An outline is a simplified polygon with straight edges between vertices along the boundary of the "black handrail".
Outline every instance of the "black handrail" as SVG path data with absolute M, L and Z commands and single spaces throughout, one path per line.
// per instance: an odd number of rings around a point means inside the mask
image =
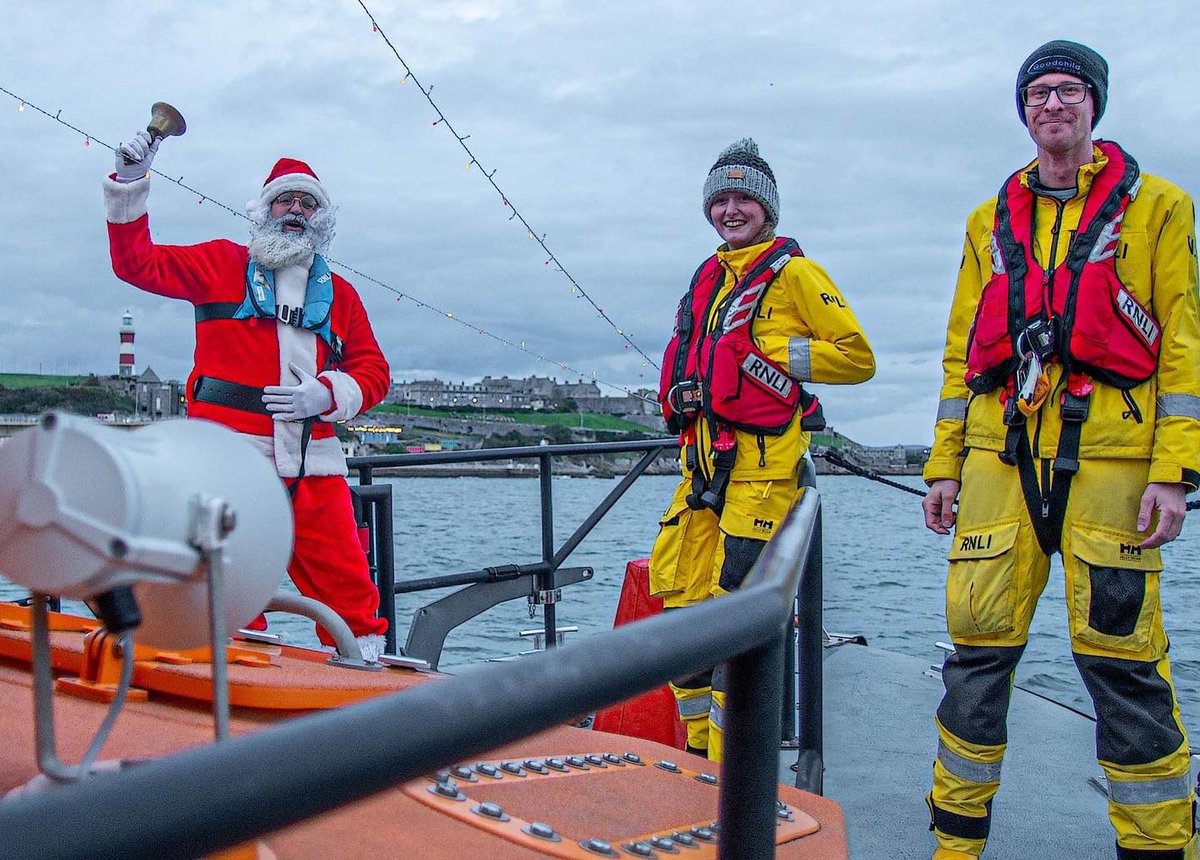
M 764 860 L 774 856 L 776 761 L 784 631 L 810 550 L 820 505 L 819 493 L 809 490 L 791 512 L 739 591 L 674 612 L 629 624 L 566 647 L 326 713 L 297 719 L 242 737 L 186 751 L 113 774 L 102 774 L 53 792 L 18 797 L 0 804 L 0 827 L 6 850 L 27 860 L 66 860 L 108 856 L 132 858 L 186 858 L 224 849 L 299 822 L 560 723 L 577 714 L 618 702 L 675 678 L 730 660 L 725 762 L 720 790 L 721 859 Z M 247 762 L 270 780 L 246 779 Z

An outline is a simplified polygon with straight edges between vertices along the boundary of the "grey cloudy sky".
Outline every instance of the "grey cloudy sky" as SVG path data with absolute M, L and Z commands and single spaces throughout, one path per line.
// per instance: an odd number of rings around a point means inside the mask
M 818 388 L 833 426 L 868 444 L 929 442 L 940 382 L 940 354 L 966 214 L 1033 154 L 1014 107 L 1013 78 L 1023 56 L 1048 38 L 1075 38 L 1099 49 L 1111 65 L 1110 103 L 1098 133 L 1118 140 L 1150 171 L 1200 193 L 1198 59 L 1200 24 L 1192 4 L 972 2 L 793 2 L 449 0 L 403 3 L 366 0 L 382 28 L 485 167 L 589 296 L 656 362 L 669 335 L 676 303 L 696 265 L 719 241 L 700 212 L 700 188 L 718 150 L 737 137 L 754 136 L 778 178 L 782 229 L 831 272 L 860 318 L 876 351 L 880 371 L 868 385 Z M 620 386 L 654 387 L 658 375 L 579 296 L 510 214 L 414 85 L 355 0 L 219 1 L 188 3 L 5 3 L 0 39 L 0 86 L 110 144 L 144 127 L 152 101 L 170 101 L 187 116 L 188 133 L 163 144 L 155 167 L 240 212 L 282 154 L 309 161 L 340 208 L 338 234 L 330 254 L 395 290 L 354 277 L 396 378 L 477 379 L 483 375 L 590 377 Z M 0 372 L 115 373 L 120 316 L 128 308 L 136 315 L 138 368 L 181 379 L 191 366 L 191 307 L 138 292 L 111 275 L 99 183 L 113 155 L 52 120 L 0 93 L 0 159 L 7 180 L 0 212 L 0 250 L 6 290 Z M 246 236 L 246 221 L 157 177 L 149 204 L 155 240 L 169 244 Z M 416 297 L 534 353 L 511 349 L 397 295 Z

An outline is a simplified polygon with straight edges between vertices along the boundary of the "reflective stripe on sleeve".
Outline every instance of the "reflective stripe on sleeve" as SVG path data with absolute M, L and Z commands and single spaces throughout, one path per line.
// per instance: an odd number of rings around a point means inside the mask
M 789 375 L 800 382 L 810 381 L 812 376 L 811 363 L 810 339 L 803 337 L 789 338 L 788 345 Z
M 1148 804 L 1176 800 L 1184 800 L 1188 798 L 1191 790 L 1191 780 L 1187 774 L 1151 780 L 1125 781 L 1108 780 L 1109 797 L 1113 802 L 1128 805 Z
M 714 703 L 709 712 L 709 722 L 715 727 L 723 731 L 724 729 L 724 711 L 722 707 Z
M 698 717 L 709 713 L 711 706 L 711 694 L 677 699 L 677 702 L 681 718 Z
M 999 783 L 1001 776 L 1001 770 L 1002 762 L 986 763 L 973 761 L 959 755 L 948 748 L 943 742 L 939 741 L 937 759 L 949 773 L 963 780 L 976 783 Z
M 1158 396 L 1156 403 L 1157 412 L 1156 419 L 1172 417 L 1187 417 L 1200 419 L 1200 397 L 1187 394 L 1164 394 Z
M 936 419 L 938 421 L 945 419 L 965 420 L 967 406 L 967 402 L 966 398 L 948 398 L 940 401 L 938 407 Z

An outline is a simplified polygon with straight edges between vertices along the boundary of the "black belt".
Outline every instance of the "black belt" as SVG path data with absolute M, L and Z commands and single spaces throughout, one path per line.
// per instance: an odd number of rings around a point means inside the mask
M 200 376 L 194 381 L 192 392 L 192 400 L 223 406 L 266 416 L 271 415 L 262 400 L 263 392 L 262 388 L 227 381 L 212 377 Z

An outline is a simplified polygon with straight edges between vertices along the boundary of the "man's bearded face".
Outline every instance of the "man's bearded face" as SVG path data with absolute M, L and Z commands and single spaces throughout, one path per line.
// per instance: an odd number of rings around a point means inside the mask
M 296 264 L 310 265 L 313 253 L 325 254 L 335 234 L 336 212 L 335 207 L 320 207 L 308 216 L 292 210 L 277 218 L 270 215 L 270 203 L 256 203 L 247 208 L 251 220 L 250 258 L 266 268 L 277 269 Z

